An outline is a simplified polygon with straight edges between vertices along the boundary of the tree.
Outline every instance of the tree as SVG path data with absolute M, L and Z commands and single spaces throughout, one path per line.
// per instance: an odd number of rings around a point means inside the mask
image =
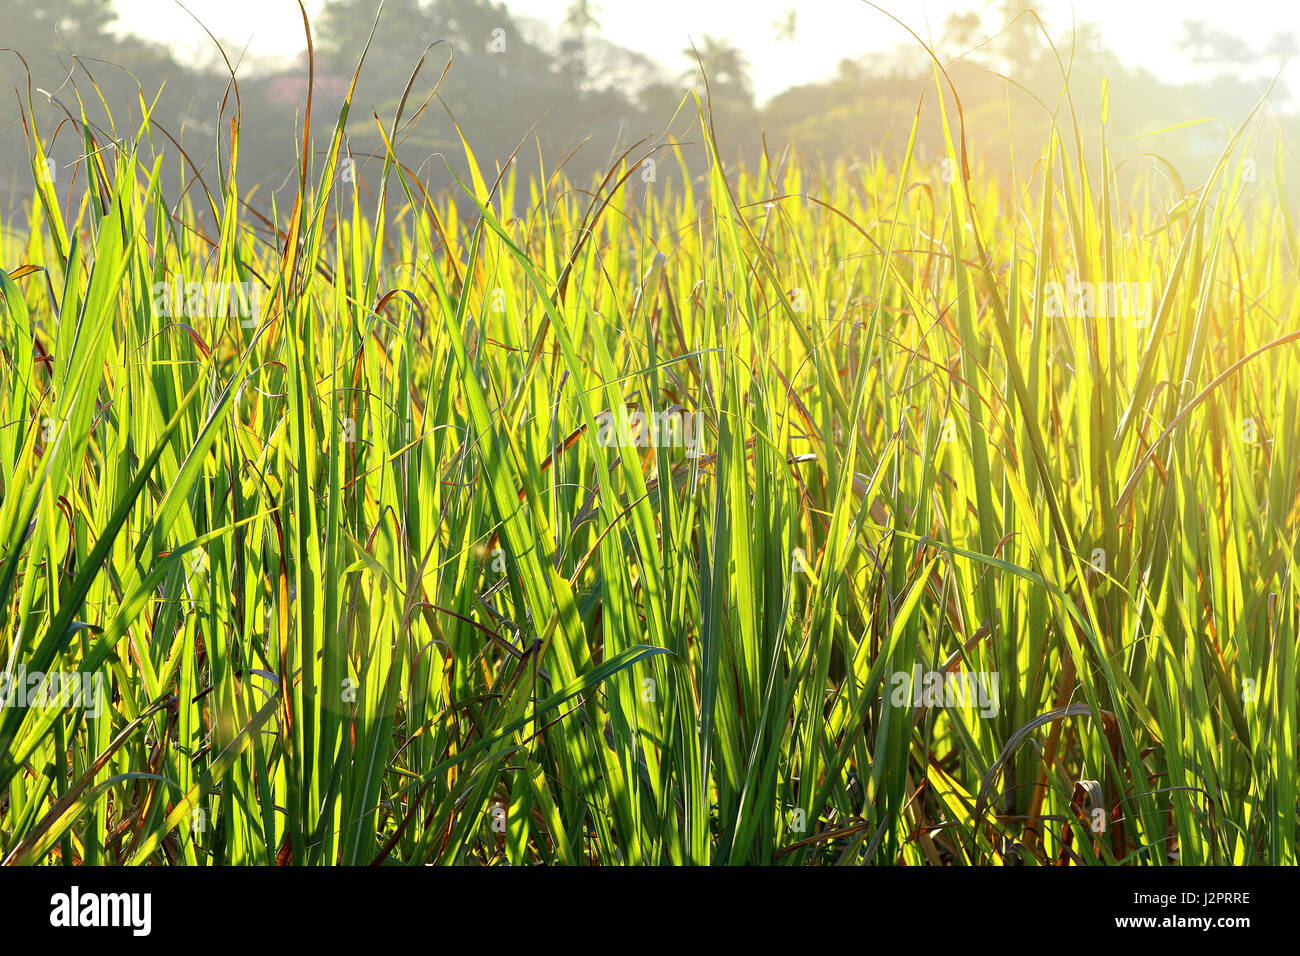
M 443 160 L 462 171 L 460 133 L 449 117 L 455 117 L 486 176 L 518 150 L 514 168 L 521 176 L 537 170 L 539 148 L 548 163 L 569 153 L 589 136 L 592 140 L 565 169 L 579 179 L 604 163 L 623 125 L 639 126 L 640 117 L 626 87 L 596 84 L 586 71 L 606 73 L 605 61 L 630 63 L 596 36 L 599 10 L 591 0 L 574 2 L 561 29 L 550 32 L 516 20 L 504 3 L 481 0 L 387 0 L 363 70 L 348 130 L 350 147 L 359 155 L 380 154 L 386 147 L 374 132 L 372 109 L 386 119 L 392 116 L 414 66 L 430 42 L 447 41 L 429 52 L 406 106 L 406 122 L 398 136 L 401 157 L 428 176 L 433 189 L 448 185 Z M 328 0 L 320 26 L 319 44 L 328 73 L 349 77 L 374 19 L 377 0 Z M 450 51 L 455 51 L 446 77 L 441 76 Z M 436 98 L 419 112 L 436 87 Z
M 1239 38 L 1227 33 L 1208 29 L 1204 20 L 1187 20 L 1182 23 L 1183 35 L 1178 44 L 1179 49 L 1189 54 L 1192 60 L 1198 64 L 1222 67 L 1249 63 L 1253 57 L 1249 46 Z
M 0 44 L 22 55 L 33 74 L 33 85 L 52 90 L 61 84 L 72 64 L 67 55 L 80 53 L 92 56 L 104 56 L 111 45 L 108 29 L 117 17 L 109 0 L 44 0 L 40 3 L 18 3 L 7 5 Z M 0 67 L 0 78 L 3 82 L 6 98 L 10 89 L 21 86 L 25 98 L 26 77 L 21 63 L 13 53 L 5 52 Z M 4 115 L 8 116 L 10 109 L 6 106 Z
M 706 75 L 715 100 L 745 106 L 752 105 L 753 95 L 748 73 L 749 65 L 740 50 L 728 40 L 704 34 L 699 44 L 683 49 L 683 53 L 692 63 L 692 67 L 682 73 L 683 79 L 703 86 L 702 80 Z
M 1205 53 L 1208 33 L 1205 21 L 1200 19 L 1190 19 L 1181 22 L 1182 35 L 1177 44 L 1180 51 L 1190 54 L 1195 61 L 1200 62 Z
M 960 55 L 973 46 L 981 23 L 980 15 L 973 13 L 961 14 L 954 12 L 945 19 L 941 35 L 940 46 L 951 55 Z
M 565 70 L 575 75 L 579 84 L 585 83 L 590 72 L 588 41 L 589 35 L 600 29 L 597 15 L 601 10 L 590 0 L 575 0 L 568 9 L 562 25 L 564 30 L 568 34 L 562 41 L 562 55 Z
M 797 36 L 797 11 L 791 7 L 775 20 L 773 24 L 774 37 L 779 42 L 792 42 Z
M 585 37 L 588 33 L 597 31 L 601 27 L 597 17 L 601 9 L 589 0 L 574 0 L 566 12 L 563 27 L 580 37 Z
M 1040 55 L 1043 43 L 1038 21 L 1032 9 L 1021 0 L 1003 0 L 1000 10 L 1004 25 L 993 46 L 995 52 L 1003 58 L 1005 68 L 1009 75 L 1022 75 L 1035 64 Z
M 39 3 L 6 3 L 0 33 L 0 47 L 9 48 L 0 54 L 0 133 L 0 204 L 9 204 L 16 196 L 28 195 L 31 187 L 26 140 L 22 132 L 19 109 L 27 110 L 29 80 L 36 122 L 42 135 L 46 137 L 64 116 L 63 111 L 37 90 L 45 90 L 57 97 L 75 114 L 78 108 L 76 94 L 64 87 L 70 76 L 75 83 L 86 78 L 75 69 L 74 54 L 87 58 L 110 57 L 115 44 L 107 31 L 116 17 L 109 0 L 43 0 Z M 77 143 L 77 132 L 60 136 L 58 155 L 51 158 L 62 168 L 73 153 L 81 154 Z M 97 114 L 98 99 L 93 95 L 84 99 L 91 117 Z M 111 108 L 125 110 L 121 99 L 109 96 Z M 107 73 L 101 64 L 87 63 L 98 72 Z

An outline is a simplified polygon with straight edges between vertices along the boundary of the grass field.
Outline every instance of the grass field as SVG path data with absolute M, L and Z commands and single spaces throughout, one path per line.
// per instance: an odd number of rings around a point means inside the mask
M 621 159 L 602 183 L 524 182 L 474 163 L 460 196 L 424 194 L 394 151 L 360 166 L 335 139 L 302 145 L 296 203 L 274 208 L 238 186 L 238 126 L 229 126 L 219 165 L 182 197 L 163 193 L 163 163 L 184 170 L 182 157 L 148 125 L 119 145 L 80 123 L 79 205 L 44 174 L 48 144 L 29 134 L 35 201 L 0 239 L 0 619 L 9 703 L 0 713 L 0 856 L 6 863 L 81 864 L 1288 864 L 1295 863 L 1300 352 L 1296 223 L 1271 157 L 1254 169 L 1258 117 L 1248 117 L 1206 183 L 1113 173 L 1103 127 L 1058 117 L 1057 132 L 1005 182 L 980 167 L 950 91 L 938 75 L 928 101 L 943 105 L 949 155 L 820 167 L 789 152 L 724 164 L 700 104 L 707 176 L 670 176 L 684 154 L 671 144 L 646 144 Z

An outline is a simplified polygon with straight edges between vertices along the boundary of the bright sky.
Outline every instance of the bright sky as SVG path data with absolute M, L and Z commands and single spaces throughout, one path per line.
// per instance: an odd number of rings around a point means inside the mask
M 681 51 L 691 38 L 707 33 L 730 38 L 749 58 L 756 94 L 761 101 L 793 84 L 830 77 L 840 59 L 888 50 L 908 37 L 888 17 L 859 0 L 597 0 L 602 33 L 614 43 L 644 52 L 676 71 L 684 65 Z M 1067 32 L 1073 16 L 1098 24 L 1098 40 L 1128 64 L 1143 64 L 1163 79 L 1177 81 L 1195 78 L 1198 74 L 1177 49 L 1182 20 L 1203 19 L 1209 28 L 1231 32 L 1259 48 L 1278 32 L 1295 32 L 1300 22 L 1288 0 L 1176 0 L 1087 0 L 1076 5 L 1064 0 L 1041 0 L 1035 5 L 1054 32 Z M 245 43 L 255 58 L 291 55 L 302 48 L 302 28 L 296 0 L 189 0 L 187 6 L 219 37 Z M 174 0 L 115 0 L 121 29 L 174 44 L 179 56 L 206 56 L 204 33 Z M 928 26 L 937 40 L 944 19 L 950 12 L 985 11 L 986 24 L 1000 23 L 997 0 L 878 0 L 924 37 Z M 506 0 L 514 14 L 558 24 L 572 0 Z M 796 11 L 797 34 L 792 42 L 777 39 L 775 23 L 792 8 Z M 324 0 L 305 0 L 309 15 L 319 12 Z M 1291 81 L 1300 68 L 1294 63 L 1287 70 Z

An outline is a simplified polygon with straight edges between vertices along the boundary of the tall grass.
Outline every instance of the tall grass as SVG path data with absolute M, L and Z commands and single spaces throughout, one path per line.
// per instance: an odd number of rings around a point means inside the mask
M 0 854 L 7 863 L 168 864 L 1114 864 L 1296 862 L 1296 549 L 1300 438 L 1295 225 L 1280 180 L 1245 176 L 1254 125 L 1235 136 L 1208 182 L 1195 187 L 1085 164 L 1084 146 L 1105 141 L 1067 117 L 1008 187 L 969 158 L 952 92 L 937 84 L 951 143 L 942 165 L 881 159 L 821 168 L 783 152 L 744 169 L 722 162 L 701 109 L 707 177 L 692 179 L 682 146 L 660 144 L 622 157 L 599 185 L 483 172 L 466 143 L 463 196 L 427 196 L 393 149 L 362 166 L 346 154 L 343 114 L 331 143 L 304 142 L 293 208 L 267 208 L 238 187 L 238 122 L 225 135 L 218 174 L 165 197 L 161 168 L 186 161 L 151 123 L 116 147 L 81 114 L 80 205 L 40 175 L 50 144 L 30 131 L 35 197 L 27 221 L 3 223 L 0 391 L 0 618 L 7 672 L 102 675 L 103 708 L 10 705 L 0 712 Z M 910 693 L 916 672 L 996 678 L 992 708 Z M 649 426 L 701 422 L 669 442 L 609 428 L 620 412 Z M 187 282 L 237 290 L 256 301 L 175 303 Z M 1098 302 L 1127 284 L 1152 294 L 1120 315 Z M 684 175 L 647 181 L 645 156 Z

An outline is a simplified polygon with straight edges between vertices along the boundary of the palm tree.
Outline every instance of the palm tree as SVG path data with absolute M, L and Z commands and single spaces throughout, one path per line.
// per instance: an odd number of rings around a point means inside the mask
M 748 73 L 749 65 L 741 51 L 728 40 L 704 34 L 699 44 L 683 49 L 683 53 L 693 64 L 692 68 L 683 72 L 683 80 L 702 84 L 702 78 L 706 76 L 715 94 L 749 103 L 752 99 L 752 90 Z
M 1209 40 L 1209 33 L 1204 20 L 1190 19 L 1182 22 L 1183 34 L 1178 43 L 1179 49 L 1191 55 L 1194 62 L 1204 62 Z
M 792 7 L 783 12 L 773 23 L 774 38 L 782 42 L 792 42 L 797 36 L 797 11 Z
M 940 44 L 946 51 L 956 55 L 964 52 L 975 45 L 981 22 L 980 16 L 975 13 L 962 14 L 954 12 L 948 15 L 943 24 Z
M 597 16 L 600 12 L 599 8 L 589 0 L 574 0 L 567 10 L 562 26 L 569 35 L 562 40 L 562 60 L 566 68 L 571 71 L 580 84 L 585 82 L 589 72 L 588 53 L 588 34 L 596 31 L 599 27 Z
M 1014 75 L 1027 68 L 1032 67 L 1040 53 L 1042 45 L 1039 23 L 1033 14 L 1033 9 L 1023 0 L 1002 0 L 999 13 L 1005 24 L 998 36 L 995 48 L 1005 60 L 1008 69 Z
M 598 30 L 600 25 L 597 17 L 600 12 L 600 8 L 589 0 L 575 0 L 567 9 L 563 25 L 566 29 L 574 33 L 580 38 L 584 38 L 588 32 Z

